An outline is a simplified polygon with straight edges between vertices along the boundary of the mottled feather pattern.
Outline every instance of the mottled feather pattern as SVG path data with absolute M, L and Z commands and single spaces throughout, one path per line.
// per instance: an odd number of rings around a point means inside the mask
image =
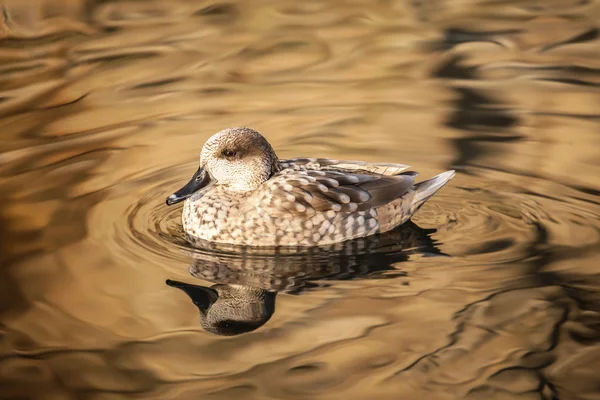
M 195 204 L 195 212 L 184 213 L 184 223 L 186 230 L 193 230 L 195 237 L 227 243 L 277 245 L 309 245 L 331 243 L 376 233 L 379 227 L 376 207 L 386 204 L 406 193 L 414 182 L 414 175 L 383 176 L 372 174 L 368 164 L 363 163 L 352 172 L 332 169 L 336 165 L 349 166 L 349 161 L 340 162 L 335 160 L 302 158 L 282 161 L 280 170 L 252 194 L 234 198 L 223 190 L 215 189 L 210 193 L 187 200 Z M 216 222 L 212 216 L 216 209 L 228 208 L 227 221 Z M 395 167 L 387 165 L 388 171 L 398 172 L 407 166 Z M 198 205 L 200 197 L 203 204 L 211 204 L 210 208 Z M 237 210 L 232 215 L 230 210 Z
M 301 170 L 309 169 L 320 170 L 335 170 L 339 171 L 391 176 L 396 175 L 411 167 L 402 164 L 388 163 L 370 163 L 362 161 L 339 160 L 324 158 L 293 158 L 295 159 L 281 160 L 280 163 L 282 169 Z

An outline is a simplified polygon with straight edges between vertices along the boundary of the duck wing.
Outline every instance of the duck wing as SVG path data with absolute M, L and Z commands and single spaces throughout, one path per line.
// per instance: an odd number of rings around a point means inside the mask
M 410 168 L 410 166 L 396 163 L 371 163 L 362 161 L 346 160 L 338 160 L 326 158 L 293 158 L 295 159 L 280 160 L 281 169 L 306 170 L 324 170 L 343 171 L 353 173 L 359 173 L 392 176 L 397 175 Z
M 253 196 L 253 204 L 271 213 L 286 213 L 311 215 L 317 212 L 350 212 L 363 211 L 382 206 L 404 195 L 414 184 L 415 173 L 409 172 L 392 176 L 344 172 L 336 170 L 316 170 L 312 169 L 300 170 L 287 169 L 280 172 L 263 184 Z

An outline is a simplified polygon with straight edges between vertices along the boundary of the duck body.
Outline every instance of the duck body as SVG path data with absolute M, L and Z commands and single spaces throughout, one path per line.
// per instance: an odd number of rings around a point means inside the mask
M 421 205 L 454 176 L 454 171 L 448 171 L 426 181 L 415 184 L 416 172 L 408 171 L 408 165 L 335 160 L 323 158 L 298 158 L 286 160 L 277 159 L 271 147 L 259 133 L 248 128 L 234 128 L 216 133 L 204 147 L 198 172 L 186 186 L 167 200 L 169 205 L 186 198 L 182 214 L 183 229 L 192 239 L 246 246 L 315 246 L 329 244 L 386 232 L 408 221 Z

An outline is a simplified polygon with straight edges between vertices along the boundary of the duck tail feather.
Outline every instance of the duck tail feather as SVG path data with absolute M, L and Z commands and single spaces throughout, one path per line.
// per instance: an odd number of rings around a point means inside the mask
M 415 194 L 413 203 L 411 209 L 411 214 L 415 212 L 432 196 L 455 176 L 455 170 L 449 170 L 434 177 L 414 185 Z

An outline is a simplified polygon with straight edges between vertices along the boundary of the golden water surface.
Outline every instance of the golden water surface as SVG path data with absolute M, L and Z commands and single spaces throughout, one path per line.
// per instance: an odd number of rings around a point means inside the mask
M 0 399 L 543 399 L 600 399 L 600 2 L 592 0 L 416 0 L 204 1 L 0 0 Z M 409 163 L 423 179 L 452 168 L 458 175 L 420 210 L 411 224 L 387 236 L 328 249 L 286 254 L 253 254 L 197 249 L 185 241 L 180 222 L 181 206 L 167 207 L 163 200 L 192 177 L 203 142 L 215 131 L 242 124 L 263 132 L 281 158 L 309 156 Z M 249 333 L 205 330 L 198 308 L 184 292 L 166 284 L 166 280 L 260 293 L 260 301 L 248 305 L 243 296 L 221 296 L 229 312 L 260 319 Z

